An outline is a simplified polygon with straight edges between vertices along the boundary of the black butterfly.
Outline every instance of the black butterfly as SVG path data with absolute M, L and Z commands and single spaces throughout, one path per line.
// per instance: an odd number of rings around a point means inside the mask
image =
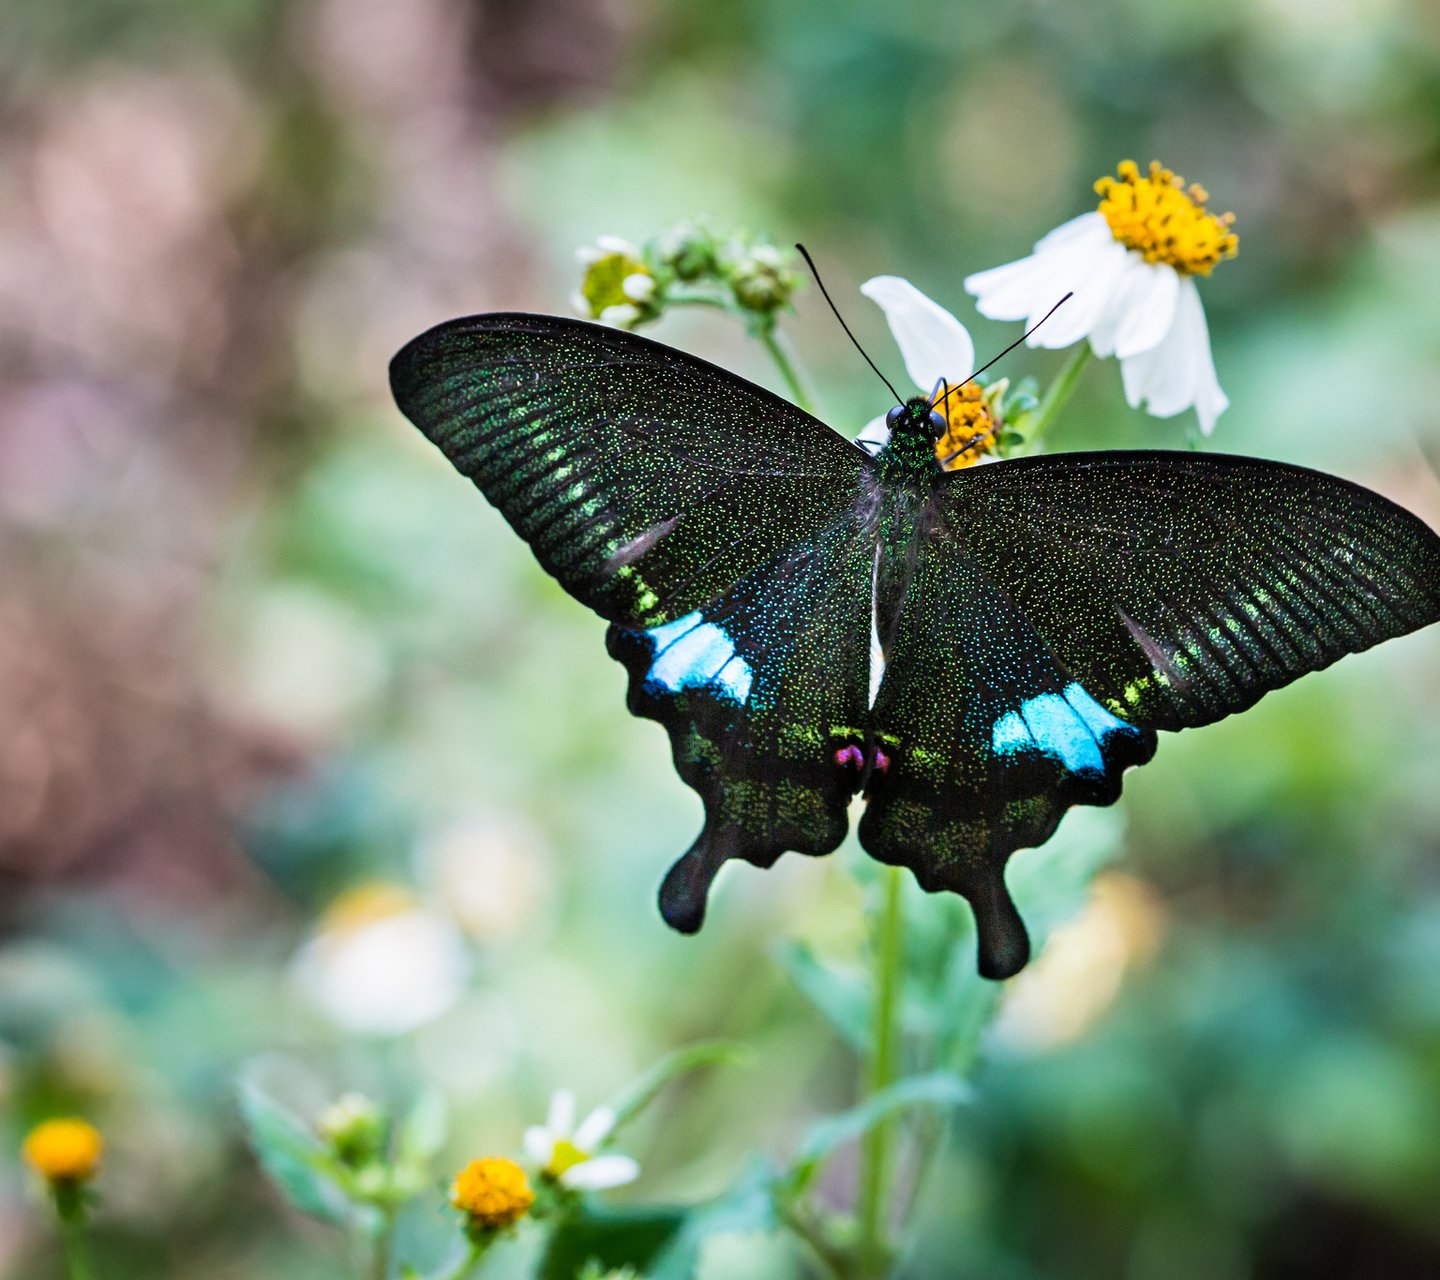
M 659 909 L 676 930 L 698 931 L 716 870 L 730 857 L 769 867 L 787 849 L 820 856 L 842 842 L 850 797 L 862 787 L 868 800 L 858 838 L 876 859 L 910 867 L 924 889 L 960 892 L 976 912 L 981 974 L 1007 978 L 1028 961 L 1028 937 L 1003 880 L 1011 852 L 1046 841 L 1069 805 L 1114 803 L 1124 769 L 1151 759 L 1157 733 L 1218 721 L 1309 670 L 1440 619 L 1440 539 L 1414 516 L 1366 489 L 1316 472 L 1256 459 L 1167 451 L 1058 453 L 945 472 L 933 446 L 944 424 L 923 397 L 890 410 L 891 442 L 874 457 L 786 401 L 712 364 L 638 336 L 588 323 L 530 314 L 491 314 L 444 323 L 410 342 L 391 362 L 391 386 L 400 409 L 488 496 L 566 590 L 608 620 L 607 648 L 630 672 L 628 708 L 668 727 L 677 772 L 705 801 L 704 830 L 664 878 Z M 886 661 L 871 699 L 872 623 Z

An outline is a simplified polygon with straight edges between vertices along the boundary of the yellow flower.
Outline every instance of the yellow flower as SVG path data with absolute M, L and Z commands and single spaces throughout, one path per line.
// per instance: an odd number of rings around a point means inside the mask
M 601 236 L 595 248 L 585 247 L 576 253 L 584 271 L 581 286 L 572 296 L 572 304 L 580 315 L 622 328 L 632 328 L 659 315 L 655 276 L 642 260 L 640 249 L 619 237 Z
M 1103 176 L 1093 186 L 1102 199 L 1099 208 L 1116 240 L 1140 253 L 1148 263 L 1165 263 L 1184 275 L 1208 275 L 1217 263 L 1238 253 L 1238 236 L 1231 230 L 1234 214 L 1214 215 L 1205 210 L 1208 193 L 1199 183 L 1185 187 L 1184 179 L 1152 160 L 1148 175 L 1142 176 L 1135 162 L 1127 160 L 1118 165 L 1118 178 Z
M 936 456 L 946 470 L 956 470 L 973 465 L 986 454 L 995 451 L 998 425 L 984 388 L 974 381 L 969 381 L 945 394 L 945 388 L 937 388 L 937 394 L 944 396 L 934 406 L 947 423 L 947 430 L 935 443 Z
M 513 1161 L 500 1157 L 488 1157 L 472 1161 L 456 1175 L 451 1192 L 451 1204 L 469 1217 L 471 1227 L 485 1231 L 495 1231 L 514 1224 L 527 1213 L 534 1200 L 534 1194 L 521 1167 Z
M 102 1135 L 94 1126 L 79 1118 L 57 1118 L 42 1122 L 30 1131 L 23 1143 L 22 1154 L 26 1162 L 51 1183 L 87 1181 L 97 1173 L 103 1148 Z

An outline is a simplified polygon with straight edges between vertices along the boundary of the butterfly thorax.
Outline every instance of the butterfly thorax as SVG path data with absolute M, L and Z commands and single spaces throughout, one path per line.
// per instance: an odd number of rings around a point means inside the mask
M 886 487 L 926 487 L 944 472 L 936 456 L 935 442 L 946 430 L 946 422 L 934 409 L 926 397 L 916 396 L 889 411 L 886 420 L 890 433 L 889 440 L 876 457 L 878 477 Z

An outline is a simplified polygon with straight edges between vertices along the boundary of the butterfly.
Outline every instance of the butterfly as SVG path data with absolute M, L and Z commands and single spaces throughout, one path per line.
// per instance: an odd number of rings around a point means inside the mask
M 844 839 L 851 797 L 865 793 L 859 841 L 879 861 L 909 867 L 925 890 L 961 893 L 975 913 L 980 974 L 1005 979 L 1028 962 L 1029 936 L 1004 883 L 1009 855 L 1048 840 L 1069 806 L 1113 804 L 1125 770 L 1152 758 L 1159 732 L 1204 725 L 1241 710 L 1304 673 L 1440 619 L 1440 539 L 1421 520 L 1371 491 L 1325 474 L 1255 458 L 1169 451 L 1055 453 L 944 471 L 934 449 L 945 422 L 921 396 L 892 408 L 890 441 L 874 456 L 779 396 L 703 360 L 628 332 L 565 318 L 503 312 L 445 322 L 409 342 L 390 364 L 397 406 L 493 502 L 563 588 L 608 621 L 607 651 L 628 670 L 628 708 L 668 729 L 676 771 L 704 800 L 704 829 L 664 877 L 658 901 L 665 921 L 684 933 L 701 928 L 713 877 L 729 858 L 769 867 L 785 850 L 823 856 Z M 872 679 L 872 632 L 883 659 Z

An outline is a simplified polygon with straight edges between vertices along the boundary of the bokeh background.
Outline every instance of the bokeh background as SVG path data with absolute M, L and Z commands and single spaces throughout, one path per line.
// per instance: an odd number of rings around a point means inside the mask
M 790 938 L 842 957 L 860 932 L 859 850 L 728 874 L 703 936 L 679 939 L 654 914 L 654 885 L 700 822 L 656 725 L 629 719 L 598 621 L 561 594 L 497 517 L 389 404 L 385 363 L 406 339 L 444 317 L 502 307 L 563 312 L 577 276 L 572 250 L 606 232 L 638 239 L 692 213 L 809 245 L 863 340 L 898 373 L 882 320 L 854 287 L 873 273 L 904 273 L 971 323 L 982 351 L 1015 335 L 974 316 L 959 284 L 1093 203 L 1089 184 L 1124 158 L 1162 158 L 1236 212 L 1242 253 L 1204 285 L 1220 377 L 1233 402 L 1211 445 L 1319 466 L 1375 487 L 1440 525 L 1440 17 L 1424 0 L 1217 0 L 1213 3 L 674 0 L 6 0 L 0 26 L 0 1140 L 13 1153 L 27 1124 L 58 1109 L 91 1115 L 110 1137 L 97 1237 L 106 1277 L 321 1277 L 354 1274 L 331 1233 L 288 1212 L 254 1167 L 234 1117 L 233 1082 L 247 1071 L 282 1076 L 300 1108 L 353 1085 L 383 1094 L 423 1079 L 453 1104 L 452 1159 L 510 1149 L 558 1084 L 594 1103 L 668 1048 L 705 1035 L 747 1040 L 755 1059 L 674 1090 L 629 1141 L 646 1168 L 630 1199 L 679 1201 L 716 1192 L 759 1150 L 783 1159 L 808 1121 L 852 1097 L 854 1059 L 780 961 Z M 1124 852 L 999 1013 L 923 1206 L 907 1274 L 997 1280 L 1433 1276 L 1440 1272 L 1440 630 L 1348 659 L 1221 725 L 1165 741 L 1104 829 Z M 886 403 L 810 289 L 787 326 L 834 425 L 854 432 Z M 1054 445 L 1181 445 L 1185 431 L 1126 409 L 1113 363 L 1092 366 Z M 16 1160 L 0 1156 L 0 1274 L 45 1280 L 60 1264 Z M 651 332 L 773 384 L 762 353 L 721 317 L 684 315 Z M 803 1275 L 782 1243 L 749 1241 L 725 1275 Z M 401 915 L 411 931 L 399 952 L 344 955 L 367 922 Z M 439 1199 L 409 1230 L 421 1257 L 441 1225 Z M 1060 356 L 1019 352 L 1005 371 L 1049 375 Z

